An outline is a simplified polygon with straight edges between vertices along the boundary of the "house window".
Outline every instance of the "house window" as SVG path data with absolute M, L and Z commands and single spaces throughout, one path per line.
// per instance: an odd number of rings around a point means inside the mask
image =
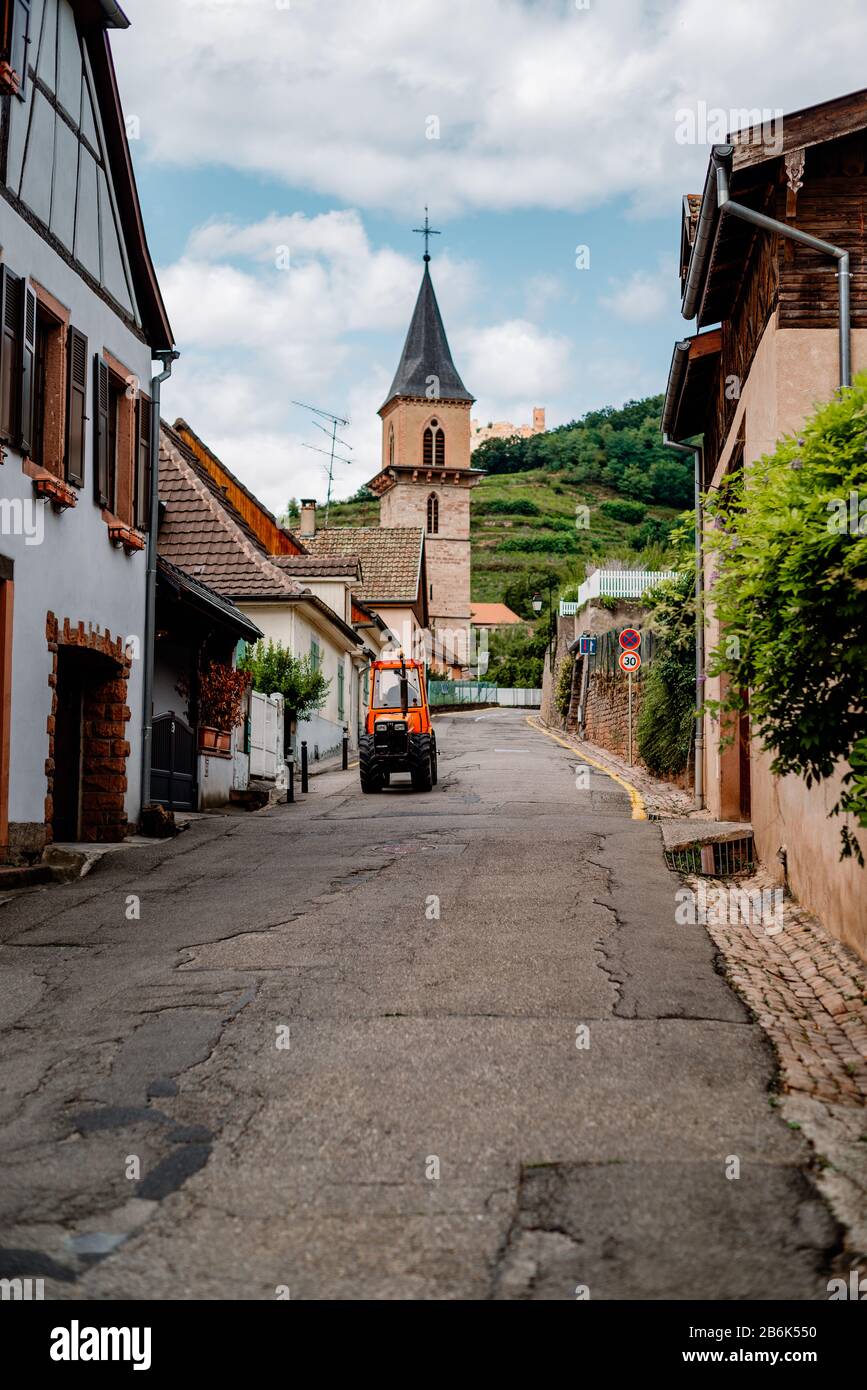
M 321 668 L 321 647 L 319 641 L 312 636 L 310 646 L 310 664 L 312 670 L 318 672 Z
M 142 476 L 142 457 L 150 442 L 150 415 L 135 386 L 135 378 L 113 359 L 97 355 L 95 361 L 94 495 L 97 503 L 109 514 L 105 520 L 118 520 L 128 527 L 144 523 L 146 518 L 141 515 L 145 485 Z
M 338 668 L 337 675 L 337 680 L 338 720 L 344 719 L 344 687 L 345 673 L 342 661 Z
M 445 440 L 443 428 L 435 418 L 424 431 L 423 442 L 423 463 L 425 467 L 436 467 L 441 468 L 445 466 Z
M 390 467 L 394 467 L 395 455 L 395 441 L 393 424 L 389 426 L 388 445 L 388 462 Z
M 427 504 L 427 533 L 433 535 L 438 533 L 439 525 L 439 508 L 438 497 L 433 493 L 428 497 Z
M 7 443 L 13 443 L 17 437 L 20 370 L 20 343 L 21 337 L 23 281 L 12 273 L 8 266 L 4 265 L 0 267 L 0 439 Z
M 32 374 L 29 383 L 25 377 L 22 404 L 22 445 L 29 441 L 31 458 L 34 463 L 60 477 L 63 471 L 64 439 L 66 420 L 63 379 L 64 371 L 65 325 L 41 303 L 34 300 L 27 310 L 32 310 L 33 322 L 32 354 L 25 329 L 25 367 Z

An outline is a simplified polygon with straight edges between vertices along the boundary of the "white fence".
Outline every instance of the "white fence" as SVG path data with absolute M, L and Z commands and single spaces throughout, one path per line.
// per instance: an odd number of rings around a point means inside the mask
M 621 571 L 597 570 L 580 586 L 577 601 L 560 601 L 560 617 L 574 616 L 589 600 L 603 596 L 624 599 L 639 599 L 644 592 L 662 582 L 676 577 L 676 571 Z
M 250 776 L 276 780 L 281 785 L 285 777 L 285 766 L 283 758 L 283 697 L 279 695 L 269 696 L 254 690 L 250 697 Z
M 498 688 L 496 694 L 497 704 L 501 706 L 512 707 L 540 708 L 542 699 L 542 689 L 520 688 Z

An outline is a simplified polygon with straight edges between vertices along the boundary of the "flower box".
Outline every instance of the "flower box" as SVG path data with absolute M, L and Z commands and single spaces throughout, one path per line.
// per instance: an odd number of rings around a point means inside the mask
M 19 93 L 21 84 L 19 75 L 11 66 L 7 60 L 2 60 L 0 63 L 0 96 L 15 95 Z
M 145 540 L 143 536 L 132 528 L 119 524 L 109 526 L 109 538 L 116 545 L 122 545 L 128 555 L 145 549 Z
M 45 474 L 33 480 L 34 491 L 38 497 L 47 499 L 55 510 L 61 512 L 77 505 L 77 495 L 74 489 L 64 481 L 49 474 Z
M 207 725 L 199 725 L 199 750 L 206 752 L 231 753 L 231 731 L 223 730 Z

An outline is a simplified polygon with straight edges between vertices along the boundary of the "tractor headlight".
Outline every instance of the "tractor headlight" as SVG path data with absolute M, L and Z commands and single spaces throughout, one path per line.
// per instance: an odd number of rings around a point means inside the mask
M 393 729 L 397 732 L 406 732 L 408 726 L 406 722 L 396 721 L 393 725 Z

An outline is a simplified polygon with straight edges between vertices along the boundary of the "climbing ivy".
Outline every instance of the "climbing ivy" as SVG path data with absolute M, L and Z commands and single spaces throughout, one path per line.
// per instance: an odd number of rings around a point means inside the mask
M 707 538 L 718 568 L 712 595 L 721 626 L 721 641 L 709 659 L 709 674 L 729 677 L 728 693 L 718 708 L 741 711 L 748 704 L 753 727 L 772 756 L 772 769 L 777 775 L 798 774 L 810 786 L 831 776 L 842 760 L 848 763 L 843 792 L 830 814 L 852 814 L 858 826 L 867 827 L 867 444 L 867 376 L 858 377 L 855 384 L 813 415 L 798 437 L 788 437 L 744 472 L 743 487 L 731 486 L 708 501 L 707 511 L 712 527 Z M 842 827 L 842 857 L 853 856 L 863 865 L 865 858 L 849 825 Z
M 679 574 L 673 579 L 664 581 L 644 595 L 643 602 L 648 610 L 652 630 L 660 639 L 659 649 L 644 679 L 642 700 L 636 731 L 639 753 L 648 770 L 655 775 L 674 775 L 683 771 L 688 764 L 695 730 L 695 631 L 694 564 L 691 554 L 691 518 L 685 518 L 677 534 Z

